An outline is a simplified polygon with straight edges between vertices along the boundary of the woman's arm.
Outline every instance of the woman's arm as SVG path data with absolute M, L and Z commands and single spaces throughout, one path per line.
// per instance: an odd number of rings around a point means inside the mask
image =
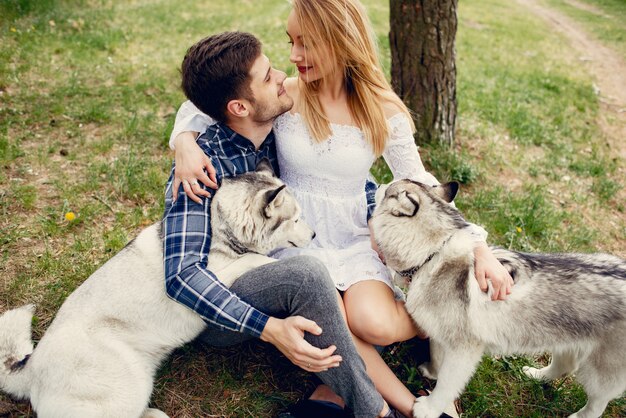
M 174 200 L 178 194 L 179 187 L 182 183 L 185 192 L 192 200 L 198 203 L 202 201 L 201 196 L 206 198 L 210 193 L 199 186 L 199 182 L 210 188 L 217 189 L 215 170 L 210 160 L 197 144 L 196 139 L 199 134 L 205 132 L 207 128 L 216 122 L 211 118 L 202 112 L 189 100 L 182 104 L 177 113 L 175 125 L 170 137 L 170 147 L 176 151 L 175 158 L 175 175 L 172 190 Z
M 211 196 L 208 191 L 199 186 L 199 181 L 207 187 L 217 190 L 216 172 L 209 158 L 196 143 L 197 132 L 184 131 L 180 133 L 174 140 L 175 151 L 175 167 L 174 178 L 172 188 L 172 198 L 175 200 L 178 194 L 179 186 L 182 184 L 184 191 L 190 199 L 197 203 L 203 202 L 200 196 L 205 197 Z
M 200 133 L 206 132 L 207 127 L 216 123 L 211 117 L 205 114 L 196 107 L 191 101 L 188 100 L 183 102 L 177 112 L 174 127 L 171 133 L 169 143 L 171 149 L 175 149 L 176 138 L 183 132 L 194 132 L 194 139 Z

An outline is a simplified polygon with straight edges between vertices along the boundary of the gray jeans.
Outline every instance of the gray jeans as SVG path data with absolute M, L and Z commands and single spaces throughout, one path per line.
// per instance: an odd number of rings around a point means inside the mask
M 357 418 L 368 418 L 377 417 L 383 406 L 383 400 L 366 372 L 365 365 L 357 351 L 337 303 L 336 289 L 324 265 L 317 259 L 307 256 L 299 256 L 268 264 L 253 270 L 240 277 L 231 288 L 240 298 L 266 314 L 279 318 L 298 315 L 316 322 L 323 330 L 321 335 L 317 336 L 306 333 L 305 339 L 316 347 L 325 348 L 334 344 L 337 348 L 335 353 L 342 356 L 341 366 L 316 374 L 320 379 L 342 397 Z M 236 344 L 250 338 L 243 334 L 222 329 L 217 326 L 210 326 L 200 337 L 204 342 L 214 346 L 227 346 Z

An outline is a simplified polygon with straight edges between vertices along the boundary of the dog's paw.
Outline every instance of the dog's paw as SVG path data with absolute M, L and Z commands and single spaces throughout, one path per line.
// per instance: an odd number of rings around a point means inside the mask
M 437 372 L 434 366 L 431 362 L 426 362 L 428 363 L 424 363 L 418 367 L 419 372 L 425 377 L 429 379 L 436 380 L 437 380 Z
M 144 414 L 140 417 L 143 418 L 169 418 L 169 416 L 163 412 L 157 409 L 151 408 L 147 408 L 144 412 Z
M 538 380 L 543 380 L 543 374 L 542 374 L 540 369 L 534 368 L 535 367 L 524 366 L 522 369 L 523 373 L 527 376 L 533 379 Z
M 412 412 L 413 414 L 413 418 L 437 418 L 440 416 L 442 411 L 440 411 L 433 409 L 428 396 L 417 398 L 413 406 Z

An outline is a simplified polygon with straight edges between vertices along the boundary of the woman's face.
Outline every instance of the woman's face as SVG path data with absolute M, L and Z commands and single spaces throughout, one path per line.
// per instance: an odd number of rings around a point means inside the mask
M 324 69 L 320 64 L 318 57 L 318 51 L 314 50 L 308 45 L 303 38 L 300 25 L 294 11 L 292 9 L 287 21 L 287 33 L 289 37 L 289 43 L 291 44 L 290 61 L 295 64 L 302 80 L 307 83 L 321 79 L 325 73 Z

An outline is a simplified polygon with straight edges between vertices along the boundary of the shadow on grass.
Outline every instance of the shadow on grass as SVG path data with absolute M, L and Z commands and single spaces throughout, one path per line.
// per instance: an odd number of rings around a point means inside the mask
M 58 0 L 3 0 L 0 4 L 0 13 L 5 21 L 9 21 L 32 14 L 44 14 L 55 8 L 58 3 Z
M 198 341 L 176 350 L 160 370 L 156 380 L 152 403 L 172 417 L 204 417 L 208 416 L 229 417 L 272 417 L 291 403 L 309 395 L 313 391 L 315 384 L 313 376 L 296 367 L 270 345 L 255 340 L 226 348 L 211 347 Z

